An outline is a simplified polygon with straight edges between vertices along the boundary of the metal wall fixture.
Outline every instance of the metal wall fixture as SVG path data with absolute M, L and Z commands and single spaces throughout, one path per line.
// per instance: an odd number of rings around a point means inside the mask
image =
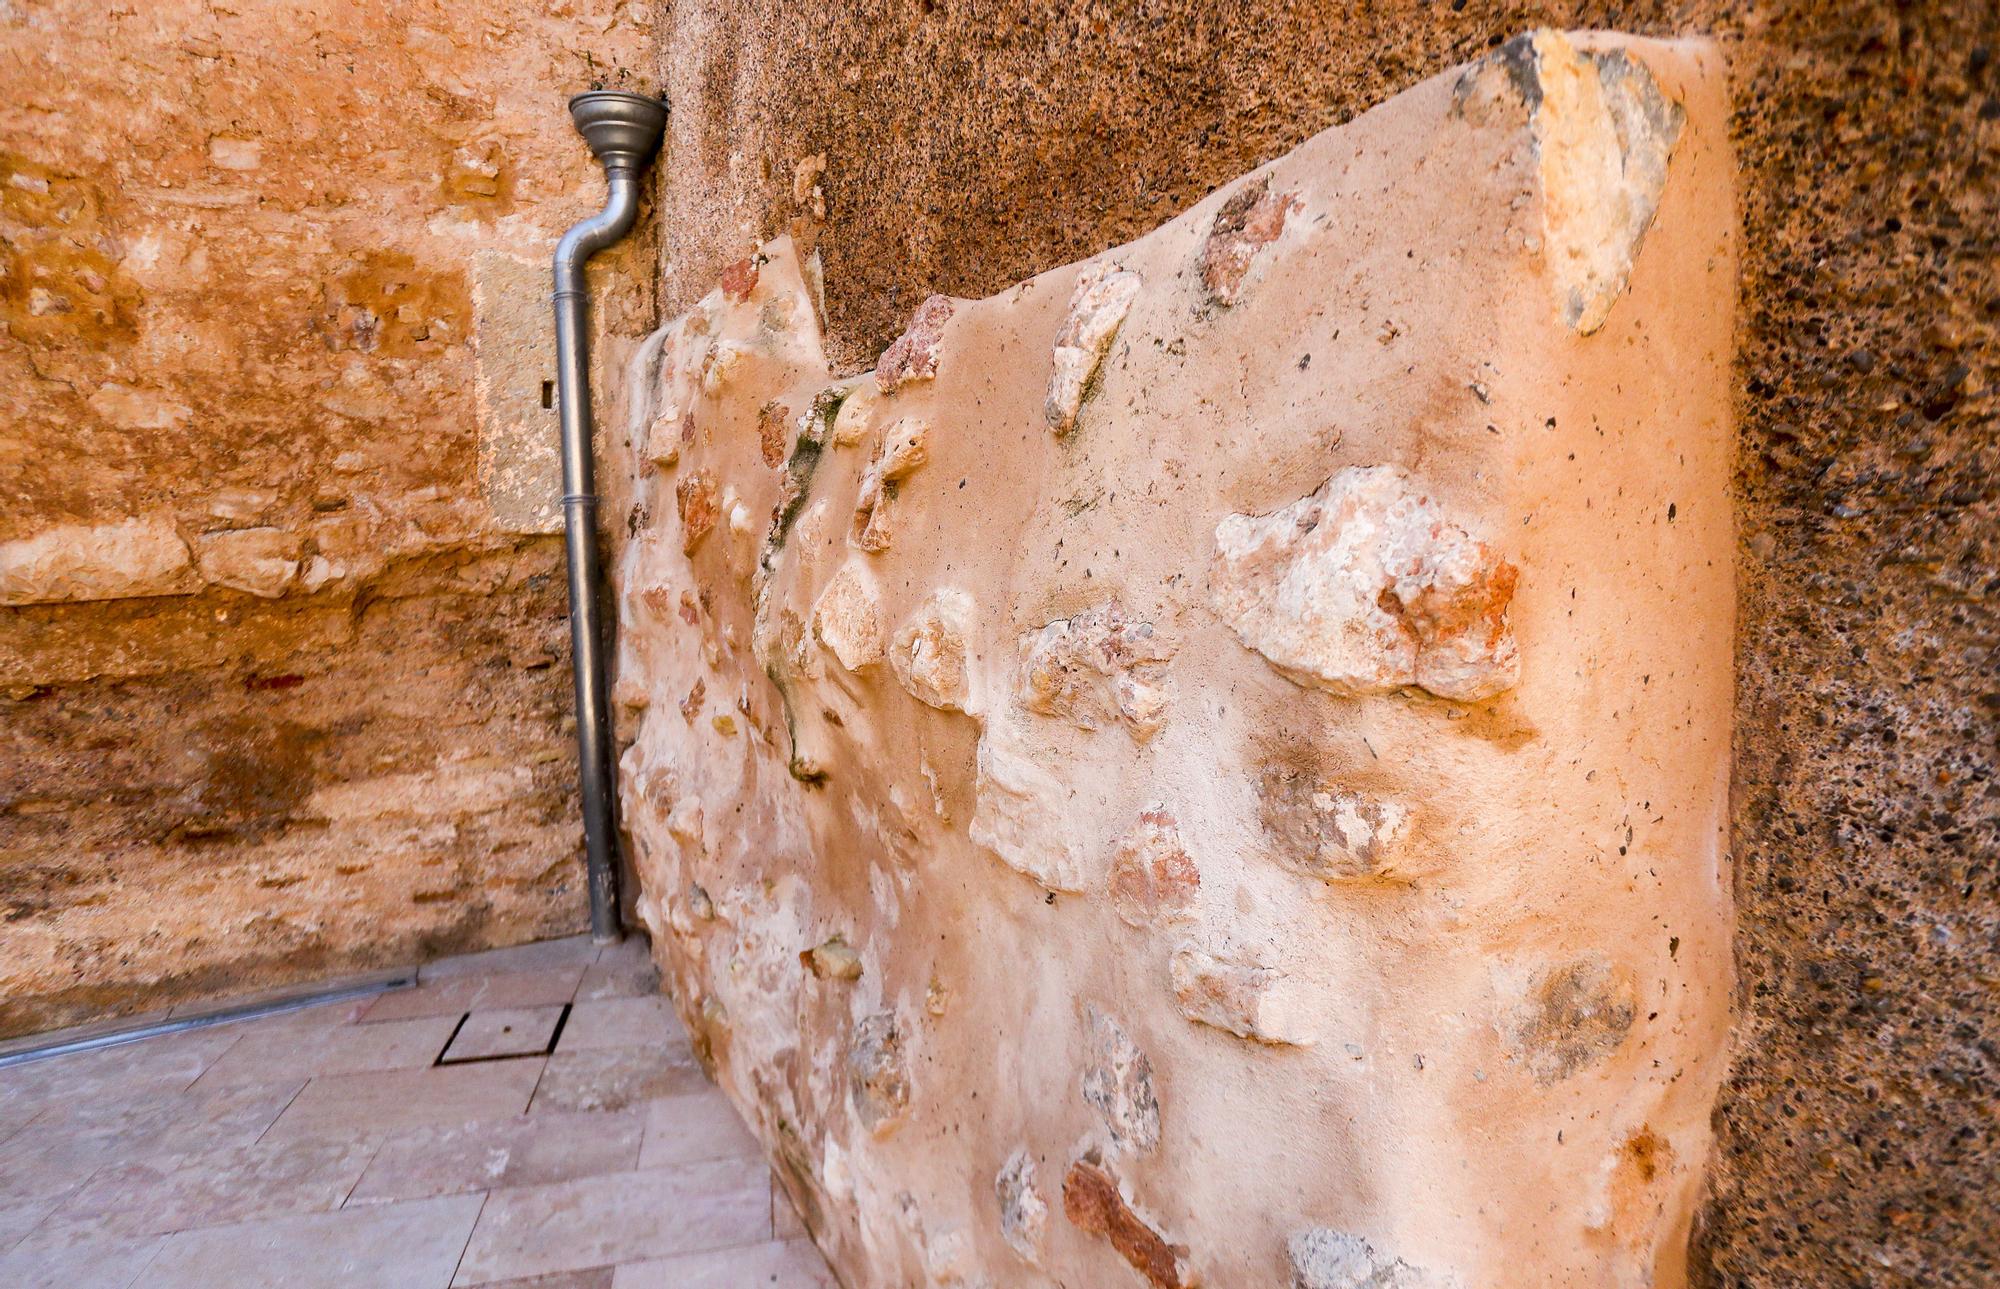
M 583 270 L 590 256 L 625 237 L 637 215 L 639 173 L 659 148 L 667 119 L 667 105 L 656 99 L 629 92 L 598 90 L 577 95 L 568 102 L 573 123 L 603 167 L 609 191 L 604 210 L 572 227 L 559 242 L 553 266 L 564 512 L 580 777 L 592 935 L 599 944 L 615 942 L 621 935 L 617 885 L 614 785 L 605 635 L 602 609 L 603 577 L 598 553 L 588 365 L 588 291 Z

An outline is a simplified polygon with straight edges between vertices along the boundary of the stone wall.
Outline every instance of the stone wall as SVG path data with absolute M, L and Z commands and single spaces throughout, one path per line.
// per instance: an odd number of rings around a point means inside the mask
M 601 180 L 561 110 L 567 92 L 651 70 L 651 15 L 642 7 L 584 0 L 555 12 L 530 3 L 100 4 L 12 0 L 0 16 L 0 515 L 0 1035 L 253 986 L 580 929 L 584 912 L 575 818 L 561 554 L 552 522 L 554 412 L 544 410 L 547 255 L 559 230 L 601 202 Z M 613 330 L 651 326 L 651 250 L 642 238 L 604 264 Z
M 815 9 L 760 0 L 678 0 L 660 5 L 665 82 L 676 109 L 661 204 L 674 234 L 664 267 L 669 311 L 686 308 L 761 240 L 785 231 L 823 259 L 829 315 L 824 342 L 836 371 L 866 368 L 932 291 L 974 297 L 1138 236 L 1246 169 L 1539 22 L 1716 37 L 1731 65 L 1743 235 L 1736 367 L 1739 625 L 1732 839 L 1738 917 L 1736 1065 L 1717 1108 L 1718 1145 L 1695 1243 L 1695 1282 L 1722 1285 L 1985 1285 L 1996 1272 L 1978 1215 L 1994 1206 L 1995 1011 L 1994 550 L 1994 246 L 1995 10 L 1980 4 L 1676 4 L 1211 6 L 1167 0 L 1062 8 L 901 0 Z
M 642 885 L 639 907 L 703 1057 L 763 1137 L 806 1221 L 850 1284 L 1257 1286 L 1681 1285 L 1730 1022 L 1727 810 L 1733 609 L 1729 381 L 1736 269 L 1722 61 L 1710 43 L 1584 42 L 1541 31 L 1323 133 L 1140 238 L 977 301 L 930 296 L 869 373 L 835 380 L 821 345 L 816 275 L 783 237 L 724 269 L 720 286 L 641 349 L 620 472 L 634 484 L 619 575 L 625 814 Z

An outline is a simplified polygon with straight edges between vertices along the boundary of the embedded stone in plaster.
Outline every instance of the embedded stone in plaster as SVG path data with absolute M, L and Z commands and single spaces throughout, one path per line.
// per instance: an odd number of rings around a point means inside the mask
M 851 982 L 860 978 L 863 973 L 863 964 L 859 954 L 838 934 L 800 954 L 801 961 L 818 979 Z
M 201 587 L 186 542 L 178 535 L 170 515 L 163 512 L 97 525 L 71 524 L 47 529 L 28 537 L 0 543 L 0 605 L 19 605 L 189 594 Z
M 1515 567 L 1448 517 L 1442 508 L 1394 466 L 1344 467 L 1312 494 L 1267 515 L 1231 514 L 1216 529 L 1217 555 L 1211 571 L 1211 602 L 1243 642 L 1294 680 L 1350 697 L 1416 686 L 1446 698 L 1472 702 L 1494 697 L 1518 682 L 1518 651 L 1507 615 L 1517 576 Z
M 1589 953 L 1568 961 L 1544 966 L 1527 974 L 1515 969 L 1503 977 L 1503 988 L 1514 997 L 1498 1025 L 1511 1056 L 1525 1064 L 1537 1083 L 1548 1087 L 1608 1057 L 1624 1042 L 1634 1022 L 1636 1001 L 1631 975 L 1600 953 Z
M 758 429 L 760 456 L 766 466 L 776 468 L 785 464 L 792 413 L 780 402 L 774 400 L 763 405 L 758 411 Z
M 896 631 L 890 653 L 893 670 L 904 689 L 920 701 L 939 710 L 966 711 L 969 695 L 967 640 L 975 610 L 970 596 L 960 589 L 945 587 L 934 592 Z
M 1288 217 L 1303 207 L 1295 193 L 1273 191 L 1268 176 L 1262 176 L 1233 192 L 1216 212 L 1202 246 L 1198 266 L 1200 278 L 1209 301 L 1225 306 L 1233 305 L 1262 252 L 1282 235 Z
M 1083 864 L 1067 809 L 1069 794 L 1062 782 L 1025 754 L 990 733 L 980 741 L 977 753 L 976 806 L 968 831 L 969 839 L 1050 891 L 1075 892 L 1087 888 Z
M 853 447 L 863 442 L 874 424 L 875 414 L 883 404 L 883 397 L 876 385 L 864 381 L 849 387 L 832 425 L 831 442 L 837 448 Z
M 1173 652 L 1155 633 L 1151 623 L 1129 621 L 1116 601 L 1107 601 L 1073 617 L 1052 622 L 1023 638 L 1020 698 L 1027 709 L 1092 731 L 1112 719 L 1122 718 L 1135 739 L 1149 739 L 1164 723 L 1167 699 L 1160 681 Z
M 1183 922 L 1192 918 L 1200 885 L 1200 870 L 1185 848 L 1173 816 L 1160 804 L 1141 813 L 1136 823 L 1116 844 L 1109 867 L 1109 894 L 1121 920 L 1134 927 Z
M 1079 275 L 1053 346 L 1052 369 L 1044 405 L 1045 420 L 1058 435 L 1067 435 L 1074 427 L 1082 402 L 1089 396 L 1103 360 L 1142 287 L 1141 276 L 1107 261 L 1087 268 Z
M 1152 1064 L 1116 1021 L 1092 1007 L 1087 1010 L 1087 1022 L 1093 1058 L 1083 1074 L 1081 1084 L 1083 1099 L 1096 1110 L 1109 1133 L 1114 1150 L 1143 1153 L 1156 1150 L 1160 1140 L 1160 1110 L 1154 1089 Z
M 1403 844 L 1409 829 L 1409 810 L 1394 800 L 1345 790 L 1297 767 L 1275 764 L 1266 766 L 1257 780 L 1261 823 L 1281 862 L 1294 870 L 1325 881 L 1409 877 L 1410 867 L 1403 858 Z
M 934 294 L 923 301 L 913 315 L 907 330 L 883 352 L 876 366 L 877 385 L 884 394 L 892 393 L 910 383 L 935 377 L 938 367 L 940 345 L 944 329 L 956 309 L 952 298 Z
M 1287 1249 L 1291 1270 L 1291 1289 L 1454 1289 L 1458 1283 L 1454 1277 L 1434 1275 L 1380 1251 L 1362 1237 L 1317 1226 L 1292 1235 Z
M 1007 1244 L 1022 1258 L 1032 1264 L 1039 1264 L 1046 1225 L 1047 1205 L 1036 1184 L 1034 1160 L 1024 1147 L 1015 1150 L 995 1178 L 995 1192 L 1000 1212 L 1001 1233 Z
M 876 553 L 888 548 L 892 536 L 888 520 L 888 509 L 898 484 L 928 462 L 928 426 L 909 417 L 893 422 L 885 431 L 874 457 L 864 472 L 857 496 L 851 541 L 862 549 Z
M 1481 122 L 1527 118 L 1534 139 L 1541 194 L 1541 248 L 1562 321 L 1583 335 L 1598 331 L 1627 287 L 1633 266 L 1656 215 L 1686 114 L 1681 104 L 1666 96 L 1646 66 L 1624 49 L 1579 51 L 1562 33 L 1544 30 L 1520 36 L 1464 73 L 1456 86 L 1455 105 L 1460 114 Z
M 682 527 L 682 548 L 685 553 L 692 554 L 715 526 L 721 514 L 718 485 L 713 474 L 706 469 L 689 471 L 677 481 L 675 491 L 677 507 Z
M 1186 1266 L 1187 1248 L 1171 1243 L 1135 1211 L 1123 1195 L 1120 1183 L 1095 1154 L 1088 1154 L 1073 1163 L 1065 1176 L 1063 1190 L 1064 1214 L 1080 1231 L 1107 1239 L 1120 1256 L 1156 1289 L 1193 1289 L 1199 1280 Z
M 1284 989 L 1285 975 L 1278 969 L 1231 956 L 1217 956 L 1189 943 L 1175 950 L 1170 959 L 1170 983 L 1180 1009 L 1190 1020 L 1224 1030 L 1246 1039 L 1272 1044 L 1310 1046 L 1315 1038 Z
M 846 670 L 854 673 L 879 663 L 885 654 L 879 595 L 869 571 L 854 559 L 841 565 L 816 602 L 811 618 L 814 635 L 835 657 Z
M 855 1024 L 847 1059 L 851 1103 L 859 1119 L 871 1133 L 884 1137 L 895 1130 L 908 1106 L 910 1095 L 909 1067 L 901 1024 L 894 1012 L 871 1013 Z

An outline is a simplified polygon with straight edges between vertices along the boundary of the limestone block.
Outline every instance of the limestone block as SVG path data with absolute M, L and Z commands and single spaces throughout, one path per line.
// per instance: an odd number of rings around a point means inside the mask
M 195 541 L 196 562 L 203 577 L 212 583 L 265 598 L 279 598 L 299 574 L 299 540 L 297 536 L 272 526 L 201 534 Z
M 621 686 L 637 686 L 625 812 L 662 961 L 720 1084 L 759 1129 L 826 1252 L 851 1284 L 1327 1286 L 1679 1285 L 1729 1021 L 1729 887 L 1722 841 L 1732 700 L 1729 481 L 1732 181 L 1718 62 L 1699 46 L 1543 33 L 1432 80 L 1235 181 L 1147 235 L 984 300 L 929 299 L 871 371 L 832 372 L 818 334 L 815 276 L 787 238 L 770 243 L 660 333 L 618 472 L 648 524 L 620 553 Z
M 17 605 L 186 594 L 200 588 L 187 544 L 176 531 L 170 515 L 160 513 L 96 525 L 70 524 L 46 529 L 31 536 L 0 543 L 0 604 Z

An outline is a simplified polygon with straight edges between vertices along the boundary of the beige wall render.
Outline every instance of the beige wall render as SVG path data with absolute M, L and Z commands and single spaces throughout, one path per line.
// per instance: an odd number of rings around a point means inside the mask
M 1993 158 L 2000 141 L 2000 6 L 1947 0 L 1653 0 L 1540 4 L 1322 0 L 1248 6 L 1162 0 L 1064 5 L 948 0 L 862 0 L 821 8 L 766 0 L 673 0 L 659 4 L 663 81 L 676 107 L 660 204 L 674 237 L 665 263 L 667 312 L 689 308 L 730 264 L 768 237 L 789 231 L 825 264 L 828 355 L 840 373 L 870 365 L 932 291 L 973 298 L 1132 239 L 1311 136 L 1536 26 L 1611 27 L 1656 36 L 1713 36 L 1727 57 L 1742 229 L 1735 374 L 1738 642 L 1731 850 L 1736 874 L 1738 1025 L 1694 1254 L 1699 1284 L 1766 1286 L 1986 1286 L 2000 1280 L 1986 1215 L 2000 1205 L 2000 1151 L 1991 1108 L 2000 1098 L 2000 862 L 1994 570 L 2000 565 L 1995 379 L 2000 311 L 1991 269 L 2000 253 Z
M 601 202 L 601 179 L 562 111 L 566 93 L 652 74 L 650 12 L 606 0 L 454 6 L 430 3 L 130 4 L 10 0 L 0 8 L 0 635 L 0 1035 L 318 974 L 581 928 L 561 552 L 553 531 L 555 414 L 541 406 L 548 340 L 546 260 L 556 234 Z M 602 321 L 638 333 L 652 325 L 652 251 L 641 241 L 605 258 Z
M 738 263 L 642 356 L 627 472 L 639 478 L 620 574 L 626 818 L 640 859 L 640 905 L 701 1051 L 768 1144 L 819 1239 L 853 1285 L 1680 1285 L 1729 1024 L 1727 817 L 1733 604 L 1729 402 L 1735 211 L 1720 58 L 1711 45 L 1570 41 L 1548 32 L 1413 89 L 1211 195 L 1154 233 L 980 301 L 931 298 L 870 374 L 834 382 L 821 345 L 816 288 L 788 239 Z

